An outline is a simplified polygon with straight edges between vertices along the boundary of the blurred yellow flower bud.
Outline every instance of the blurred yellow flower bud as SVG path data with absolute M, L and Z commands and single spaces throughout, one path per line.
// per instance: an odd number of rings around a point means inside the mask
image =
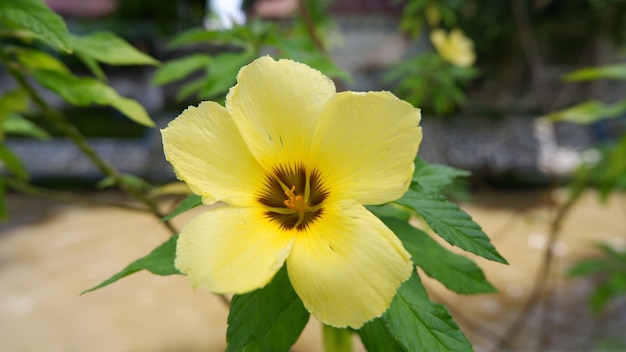
M 452 29 L 448 35 L 444 30 L 436 29 L 431 32 L 430 37 L 431 41 L 436 49 L 443 59 L 459 67 L 466 67 L 471 66 L 475 62 L 476 56 L 473 47 L 473 42 L 467 37 L 463 33 L 460 29 Z

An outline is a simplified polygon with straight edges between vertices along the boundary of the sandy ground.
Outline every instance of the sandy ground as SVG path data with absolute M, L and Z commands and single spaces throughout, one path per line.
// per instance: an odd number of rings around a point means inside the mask
M 0 225 L 0 351 L 219 351 L 224 350 L 227 308 L 217 297 L 207 292 L 192 290 L 184 276 L 158 277 L 142 271 L 101 290 L 81 296 L 80 292 L 100 282 L 164 241 L 169 235 L 153 216 L 111 207 L 69 204 L 18 195 L 9 195 L 11 221 Z M 549 221 L 554 214 L 553 203 L 563 200 L 565 191 L 485 192 L 476 194 L 471 202 L 462 205 L 487 232 L 500 252 L 512 265 L 506 266 L 477 259 L 491 282 L 501 291 L 497 294 L 468 296 L 454 295 L 432 280 L 425 281 L 433 298 L 448 304 L 477 350 L 490 346 L 494 339 L 502 334 L 528 297 L 546 245 Z M 602 206 L 594 193 L 585 196 L 568 217 L 558 242 L 552 247 L 557 260 L 552 277 L 554 297 L 551 326 L 558 351 L 562 339 L 580 347 L 595 338 L 577 331 L 599 322 L 586 316 L 585 304 L 590 285 L 584 280 L 563 280 L 562 273 L 574 259 L 594 253 L 593 242 L 606 241 L 623 248 L 626 240 L 626 196 L 615 196 Z M 293 351 L 321 351 L 319 323 L 311 320 Z M 533 335 L 536 323 L 520 330 L 521 337 L 512 340 L 512 347 L 531 351 L 533 346 L 527 337 Z M 179 228 L 195 214 L 195 210 L 175 219 L 174 224 Z M 120 200 L 119 195 L 107 193 L 89 195 L 101 200 Z M 363 347 L 356 343 L 354 350 L 361 351 Z M 614 325 L 609 316 L 605 324 Z

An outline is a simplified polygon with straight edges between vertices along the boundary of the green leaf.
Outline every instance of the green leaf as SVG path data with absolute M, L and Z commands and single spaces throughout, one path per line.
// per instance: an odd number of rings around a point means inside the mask
M 430 227 L 439 235 L 449 243 L 487 259 L 506 264 L 506 260 L 499 254 L 479 225 L 472 220 L 471 216 L 466 213 L 456 205 L 446 200 L 442 195 L 426 192 L 417 184 L 412 184 L 411 187 L 404 196 L 396 201 L 399 204 L 409 207 L 423 217 Z
M 551 113 L 543 117 L 553 121 L 566 121 L 583 125 L 591 124 L 598 121 L 606 119 L 620 117 L 626 112 L 626 100 L 611 104 L 607 104 L 594 100 L 584 102 L 563 110 Z
M 181 214 L 198 206 L 202 205 L 202 197 L 195 194 L 191 194 L 183 200 L 171 213 L 163 217 L 162 221 L 168 221 Z
M 567 272 L 567 276 L 574 277 L 586 276 L 596 274 L 601 274 L 609 270 L 604 259 L 587 259 L 576 262 Z
M 0 176 L 0 221 L 7 220 L 8 218 L 8 211 L 6 203 L 6 188 L 4 184 L 3 180 Z
M 573 72 L 565 76 L 565 80 L 570 82 L 577 81 L 585 81 L 603 79 L 611 79 L 626 80 L 626 64 L 622 63 L 623 64 L 616 64 L 608 65 L 597 67 L 590 67 L 581 69 Z
M 352 351 L 352 336 L 353 332 L 349 329 L 345 328 L 337 328 L 327 325 L 323 325 L 323 344 L 325 352 L 348 352 Z
M 445 306 L 430 301 L 417 273 L 413 272 L 412 276 L 400 287 L 389 308 L 382 318 L 391 335 L 407 351 L 413 352 L 422 351 L 452 351 L 456 352 L 463 351 L 472 351 L 472 346 L 448 312 Z
M 365 324 L 358 332 L 362 342 L 368 352 L 405 352 L 404 348 L 400 346 L 390 333 L 387 328 L 382 318 L 377 318 Z
M 159 61 L 146 54 L 141 52 L 131 45 L 125 40 L 110 32 L 97 32 L 82 36 L 70 34 L 70 44 L 76 53 L 103 63 L 111 65 L 160 65 Z
M 415 171 L 413 177 L 413 182 L 418 182 L 425 192 L 439 192 L 452 183 L 456 178 L 469 176 L 471 173 L 467 171 L 450 167 L 445 165 L 433 164 L 428 163 L 418 157 L 414 160 L 415 166 Z
M 63 19 L 46 6 L 42 0 L 2 0 L 0 3 L 0 20 L 14 23 L 23 28 L 31 31 L 36 34 L 43 40 L 49 44 L 65 52 L 71 52 L 71 47 L 69 43 L 69 32 Z
M 9 148 L 2 144 L 0 144 L 0 162 L 19 179 L 25 180 L 29 178 L 28 172 L 22 162 Z
M 394 218 L 382 218 L 383 222 L 393 231 L 402 242 L 404 247 L 411 255 L 414 264 L 421 267 L 427 275 L 439 281 L 451 290 L 461 294 L 493 293 L 497 291 L 486 279 L 482 270 L 472 261 L 464 256 L 453 253 L 449 251 L 438 243 L 425 233 L 415 228 L 408 223 Z
M 29 48 L 15 48 L 16 59 L 24 66 L 32 70 L 40 69 L 63 72 L 70 73 L 69 69 L 57 58 L 43 51 Z
M 127 276 L 142 270 L 147 270 L 154 274 L 162 276 L 180 274 L 180 272 L 175 268 L 174 263 L 176 251 L 176 243 L 178 235 L 172 237 L 162 244 L 160 245 L 147 255 L 133 262 L 116 274 L 94 287 L 84 291 L 81 294 L 93 291 L 109 285 Z
M 64 99 L 72 104 L 80 106 L 87 106 L 92 104 L 112 106 L 131 119 L 136 122 L 149 127 L 153 127 L 154 123 L 141 105 L 132 99 L 122 97 L 112 88 L 96 79 L 84 77 L 77 77 L 73 75 L 65 73 L 45 70 L 37 70 L 32 72 L 32 76 L 43 86 L 58 94 Z
M 211 56 L 204 54 L 193 54 L 181 58 L 170 60 L 162 67 L 157 70 L 151 83 L 159 85 L 167 84 L 171 82 L 179 80 L 189 75 L 193 72 L 204 68 L 205 70 L 211 61 Z
M 271 351 L 275 352 L 288 351 L 300 335 L 308 321 L 309 313 L 306 309 L 290 284 L 285 266 L 283 266 L 270 283 L 265 287 L 243 295 L 235 295 L 232 300 L 228 320 L 227 338 L 228 344 L 226 351 L 239 351 L 256 352 Z
M 17 113 L 25 111 L 28 107 L 28 101 L 29 97 L 27 93 L 23 90 L 19 89 L 8 91 L 1 95 L 0 96 L 0 143 L 4 140 L 7 125 L 6 127 L 7 122 L 11 117 Z
M 168 43 L 168 47 L 170 50 L 178 48 L 182 46 L 207 42 L 214 41 L 220 37 L 219 31 L 208 31 L 204 28 L 195 28 L 184 32 L 178 35 Z
M 50 135 L 43 129 L 21 116 L 14 114 L 10 114 L 4 123 L 4 127 L 5 131 L 9 134 L 20 135 L 29 137 L 33 137 L 42 140 L 50 139 Z
M 220 94 L 225 92 L 236 83 L 236 77 L 238 72 L 241 67 L 249 63 L 253 57 L 251 53 L 247 52 L 242 52 L 240 53 L 227 53 L 214 56 L 211 61 L 208 71 L 208 75 L 204 85 L 200 93 L 200 98 L 207 99 L 212 98 Z

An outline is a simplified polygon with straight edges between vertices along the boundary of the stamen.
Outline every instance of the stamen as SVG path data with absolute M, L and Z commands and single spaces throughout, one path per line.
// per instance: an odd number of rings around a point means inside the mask
M 288 199 L 284 201 L 285 206 L 296 211 L 300 215 L 301 219 L 308 208 L 307 204 L 304 198 L 300 195 L 295 195 L 295 186 L 292 186 L 291 189 L 286 190 L 284 193 L 288 198 Z

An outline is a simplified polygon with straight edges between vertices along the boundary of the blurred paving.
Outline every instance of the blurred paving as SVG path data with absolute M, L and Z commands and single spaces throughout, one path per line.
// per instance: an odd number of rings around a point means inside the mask
M 102 281 L 165 240 L 168 234 L 153 216 L 116 208 L 66 204 L 18 195 L 8 195 L 12 221 L 0 225 L 0 351 L 220 351 L 224 349 L 227 309 L 216 296 L 204 291 L 193 291 L 183 276 L 160 277 L 145 273 L 138 273 L 98 291 L 81 296 L 80 292 Z M 562 201 L 565 192 L 524 191 L 504 193 L 491 191 L 477 194 L 471 203 L 462 205 L 491 236 L 496 247 L 512 265 L 506 266 L 478 259 L 490 281 L 500 290 L 500 294 L 460 296 L 447 291 L 438 283 L 425 279 L 433 298 L 449 305 L 478 351 L 490 347 L 495 337 L 500 335 L 527 298 L 546 245 L 548 224 L 553 214 L 552 204 Z M 562 273 L 575 258 L 594 253 L 592 243 L 605 240 L 623 249 L 626 242 L 626 196 L 612 197 L 606 205 L 600 205 L 594 194 L 587 194 L 568 217 L 558 242 L 553 247 L 556 257 L 555 270 L 551 276 L 555 283 L 552 334 L 555 350 L 586 350 L 580 346 L 595 346 L 592 326 L 597 326 L 610 336 L 615 330 L 626 327 L 626 311 L 612 310 L 610 315 L 593 321 L 586 312 L 586 299 L 590 286 L 586 280 L 564 281 Z M 319 323 L 312 321 L 293 351 L 321 351 Z M 512 340 L 519 351 L 535 350 L 536 314 L 530 317 L 530 328 L 520 329 L 520 338 Z M 120 201 L 121 195 L 107 192 L 89 195 L 102 201 Z M 203 209 L 198 209 L 174 219 L 178 228 Z M 172 206 L 169 199 L 163 206 Z M 354 351 L 362 351 L 358 344 Z

